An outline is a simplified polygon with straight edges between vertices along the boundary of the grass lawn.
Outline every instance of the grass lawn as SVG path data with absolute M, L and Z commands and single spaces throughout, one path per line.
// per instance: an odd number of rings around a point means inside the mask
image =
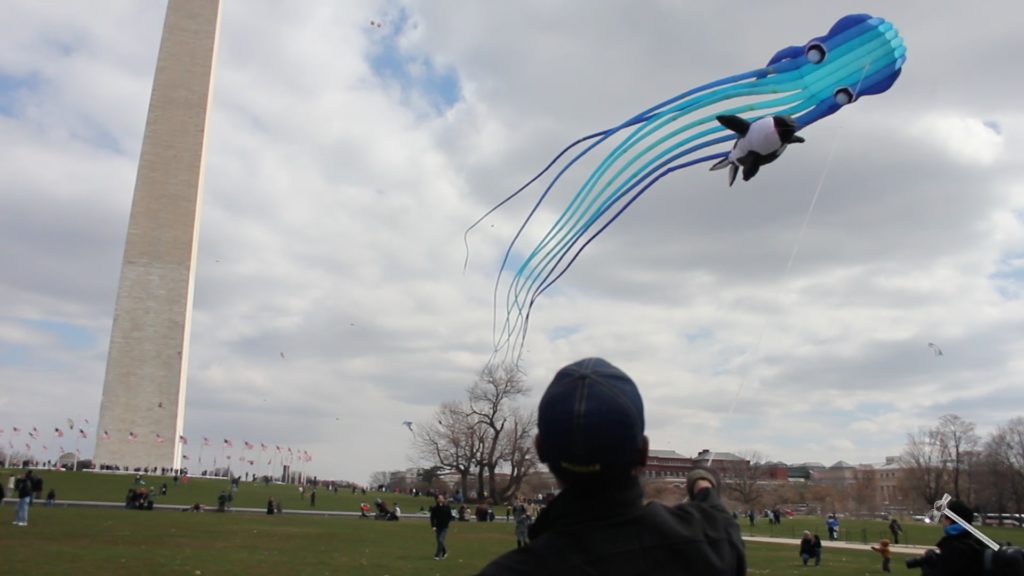
M 222 514 L 210 513 L 150 512 L 116 509 L 32 507 L 28 528 L 12 526 L 13 506 L 4 505 L 0 527 L 0 559 L 7 574 L 46 574 L 107 575 L 111 574 L 198 575 L 244 574 L 248 576 L 341 574 L 356 575 L 473 574 L 494 557 L 514 547 L 513 526 L 503 523 L 453 523 L 448 538 L 450 557 L 441 561 L 432 560 L 433 536 L 425 521 L 382 522 L 348 517 L 272 516 L 236 513 Z M 749 574 L 804 574 L 795 545 L 747 543 Z M 878 571 L 880 563 L 875 553 L 849 550 L 825 550 L 822 567 L 813 573 L 831 576 L 861 576 Z
M 777 526 L 769 526 L 766 520 L 759 518 L 753 529 L 743 517 L 739 520 L 742 533 L 746 536 L 750 535 L 789 538 L 800 538 L 804 529 L 819 534 L 823 541 L 827 540 L 827 531 L 824 518 L 811 516 L 797 516 L 785 519 Z M 883 538 L 892 538 L 888 528 L 888 522 L 876 520 L 840 519 L 840 541 L 865 544 L 875 544 Z M 908 544 L 918 546 L 932 546 L 942 537 L 942 530 L 936 525 L 915 521 L 909 519 L 899 519 L 904 532 L 900 537 L 900 544 Z M 1017 545 L 1024 543 L 1024 531 L 1018 528 L 984 526 L 978 529 L 997 542 L 1011 542 Z
M 451 554 L 447 560 L 433 561 L 433 536 L 426 521 L 411 519 L 395 523 L 347 517 L 288 515 L 288 511 L 312 509 L 293 486 L 242 483 L 233 503 L 237 507 L 265 508 L 267 498 L 283 499 L 285 515 L 192 513 L 95 508 L 60 507 L 60 500 L 84 500 L 122 502 L 126 491 L 133 486 L 133 475 L 57 472 L 43 471 L 44 492 L 53 486 L 58 494 L 58 506 L 49 509 L 39 503 L 30 511 L 30 527 L 12 527 L 14 508 L 9 502 L 0 509 L 0 562 L 6 574 L 114 574 L 193 575 L 235 574 L 260 575 L 351 574 L 355 575 L 472 574 L 493 558 L 515 546 L 512 525 L 504 523 L 453 523 L 448 538 Z M 748 573 L 762 575 L 805 574 L 794 544 L 747 542 Z M 146 476 L 148 487 L 168 482 L 168 496 L 156 498 L 157 503 L 187 506 L 197 501 L 215 507 L 217 495 L 229 485 L 224 479 L 193 479 L 186 485 L 174 485 L 171 478 Z M 825 576 L 860 576 L 880 572 L 880 559 L 875 552 L 829 548 L 826 541 L 822 567 L 812 573 Z M 797 539 L 804 529 L 826 535 L 823 517 L 795 517 L 771 527 L 761 518 L 753 528 L 741 517 L 743 534 Z M 872 543 L 888 536 L 887 523 L 879 520 L 841 520 L 841 540 Z M 372 502 L 377 494 L 330 493 L 321 489 L 315 510 L 356 511 L 360 501 Z M 903 522 L 906 542 L 930 546 L 941 536 L 938 527 L 907 520 Z M 408 516 L 431 503 L 427 497 L 381 494 L 389 503 L 396 500 Z M 1019 529 L 985 527 L 983 531 L 995 540 L 1020 542 Z M 908 555 L 896 555 L 893 561 L 897 572 Z M 0 477 L 6 487 L 9 471 L 3 470 Z M 499 517 L 504 516 L 504 506 L 495 510 Z

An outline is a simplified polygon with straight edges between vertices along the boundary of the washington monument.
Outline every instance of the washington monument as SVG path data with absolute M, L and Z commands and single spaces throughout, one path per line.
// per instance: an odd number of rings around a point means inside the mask
M 179 441 L 183 426 L 196 249 L 201 208 L 205 137 L 219 22 L 220 0 L 168 0 L 139 163 L 115 308 L 98 426 L 95 459 L 96 463 L 135 467 L 180 467 L 181 445 Z

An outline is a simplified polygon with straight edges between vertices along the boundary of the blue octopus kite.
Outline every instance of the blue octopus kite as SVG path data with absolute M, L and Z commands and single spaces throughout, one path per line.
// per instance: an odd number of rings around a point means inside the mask
M 730 186 L 741 169 L 745 181 L 753 177 L 761 166 L 778 158 L 788 144 L 804 141 L 795 133 L 866 95 L 883 93 L 897 80 L 905 59 L 905 47 L 896 29 L 887 21 L 863 13 L 842 17 L 825 35 L 778 51 L 765 67 L 713 81 L 668 99 L 611 128 L 582 137 L 564 148 L 543 170 L 485 214 L 466 231 L 466 235 L 485 218 L 535 183 L 578 144 L 590 143 L 566 161 L 548 183 L 505 252 L 495 286 L 495 313 L 503 273 L 519 238 L 549 193 L 579 160 L 603 144 L 607 152 L 569 201 L 568 205 L 533 250 L 520 263 L 507 287 L 505 320 L 500 330 L 495 316 L 495 352 L 503 349 L 518 361 L 534 302 L 571 267 L 583 250 L 658 180 L 673 172 L 705 162 L 718 161 L 711 169 L 729 168 Z

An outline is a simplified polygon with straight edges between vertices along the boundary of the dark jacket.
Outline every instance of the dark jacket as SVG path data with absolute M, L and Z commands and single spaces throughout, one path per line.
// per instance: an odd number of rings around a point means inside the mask
M 806 537 L 801 539 L 800 544 L 799 555 L 806 555 L 813 558 L 816 554 L 815 543 L 813 537 Z
M 34 493 L 32 477 L 26 477 L 16 481 L 16 492 L 18 498 L 24 498 L 31 497 Z
M 492 562 L 481 571 L 482 575 L 518 574 L 527 575 L 554 574 L 576 574 L 629 576 L 634 575 L 684 574 L 696 576 L 730 576 L 746 574 L 744 549 L 737 524 L 721 503 L 713 490 L 702 490 L 691 502 L 671 507 L 656 503 L 642 504 L 642 487 L 636 479 L 615 492 L 567 489 L 557 496 L 530 527 L 530 545 L 505 554 Z
M 440 530 L 447 529 L 452 519 L 452 508 L 447 504 L 439 504 L 430 508 L 430 521 L 431 527 Z
M 983 573 L 985 546 L 973 535 L 967 531 L 953 535 L 946 535 L 935 545 L 941 550 L 933 570 L 928 573 L 935 576 L 959 576 Z

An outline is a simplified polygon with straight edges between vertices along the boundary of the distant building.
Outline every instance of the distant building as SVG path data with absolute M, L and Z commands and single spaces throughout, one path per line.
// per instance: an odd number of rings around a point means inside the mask
M 884 508 L 891 509 L 907 508 L 908 504 L 900 487 L 905 471 L 901 458 L 897 456 L 887 456 L 884 463 L 872 465 L 879 504 Z
M 841 487 L 856 482 L 857 476 L 858 468 L 850 463 L 841 460 L 826 468 L 817 472 L 814 477 L 814 482 L 816 483 Z
M 768 481 L 779 482 L 784 482 L 788 480 L 789 476 L 789 468 L 786 463 L 778 461 L 773 462 L 769 461 L 764 463 L 761 467 L 763 471 L 765 479 Z
M 819 462 L 803 462 L 805 463 L 789 464 L 787 471 L 789 481 L 812 481 L 818 473 L 826 469 L 825 465 Z
M 715 471 L 725 479 L 746 474 L 750 466 L 749 460 L 735 454 L 728 452 L 715 452 L 705 449 L 700 451 L 694 461 L 694 466 L 701 468 L 709 468 Z
M 644 468 L 641 476 L 646 479 L 685 478 L 688 472 L 694 468 L 694 459 L 683 456 L 672 450 L 650 450 L 648 454 L 648 459 L 647 464 Z

